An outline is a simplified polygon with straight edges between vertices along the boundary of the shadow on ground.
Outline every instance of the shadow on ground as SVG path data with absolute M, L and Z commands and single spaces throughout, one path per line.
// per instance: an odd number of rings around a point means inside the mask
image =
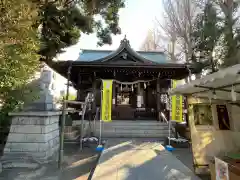
M 88 180 L 88 177 L 93 169 L 95 168 L 99 154 L 99 153 L 96 152 L 95 147 L 89 148 L 82 148 L 84 149 L 80 151 L 79 144 L 66 144 L 64 148 L 65 148 L 64 155 L 64 162 L 61 170 L 58 169 L 57 163 L 52 163 L 46 164 L 41 167 L 43 171 L 41 175 L 37 177 L 34 177 L 34 171 L 30 171 L 26 168 L 22 169 L 13 168 L 15 169 L 4 170 L 0 175 L 0 180 L 27 180 L 33 180 L 37 179 L 42 180 Z M 26 178 L 24 178 L 24 174 Z
M 184 159 L 186 161 L 180 163 L 181 159 L 178 160 L 168 152 L 163 149 L 158 140 L 148 139 L 140 139 L 140 141 L 131 139 L 126 139 L 122 138 L 120 139 L 116 139 L 108 140 L 108 147 L 104 153 L 104 158 L 100 159 L 98 166 L 102 168 L 96 168 L 97 173 L 93 180 L 103 180 L 107 179 L 116 180 L 114 179 L 123 180 L 174 180 L 200 180 L 200 178 L 194 175 L 195 174 L 190 170 L 194 168 L 187 168 L 192 165 L 191 154 L 187 152 L 189 150 L 186 149 L 185 155 L 189 154 L 190 157 L 186 160 L 186 155 Z M 182 152 L 178 152 L 180 157 Z M 149 156 L 145 158 L 145 156 Z
M 118 176 L 125 176 L 121 179 L 128 180 L 156 180 L 170 180 L 174 179 L 179 180 L 198 180 L 198 178 L 192 175 L 193 165 L 192 161 L 192 157 L 190 149 L 186 148 L 182 149 L 176 149 L 173 153 L 173 155 L 183 163 L 187 167 L 180 167 L 182 166 L 167 163 L 167 154 L 163 154 L 166 152 L 159 150 L 154 150 L 154 152 L 161 156 L 156 156 L 148 160 L 133 166 L 131 164 L 124 164 L 119 168 L 117 172 Z M 47 180 L 88 180 L 90 175 L 92 171 L 95 167 L 97 163 L 99 154 L 95 151 L 95 147 L 89 148 L 85 148 L 80 152 L 79 145 L 75 144 L 69 144 L 65 145 L 63 170 L 59 171 L 56 164 L 49 164 L 45 166 L 46 171 L 42 177 L 29 179 L 28 180 L 36 179 Z M 126 158 L 130 160 L 134 156 L 135 150 L 143 150 L 150 144 L 154 142 L 160 143 L 158 139 L 133 139 L 116 138 L 108 140 L 108 142 L 106 152 L 104 160 L 99 161 L 99 165 L 103 164 L 118 155 L 118 156 L 128 151 L 131 151 Z M 14 180 L 19 172 L 11 170 L 3 172 L 0 177 L 5 180 Z M 101 177 L 103 177 L 110 174 L 114 174 L 114 168 L 111 168 L 101 173 Z M 209 177 L 201 177 L 202 180 L 209 180 Z M 160 172 L 162 179 L 158 176 Z M 149 170 L 149 167 L 154 167 Z M 113 177 L 111 180 L 115 180 Z M 184 173 L 181 171 L 184 170 Z M 145 172 L 150 171 L 147 173 Z
M 90 148 L 86 147 L 81 150 L 79 149 L 79 145 L 75 144 L 68 144 L 66 147 L 64 155 L 64 162 L 62 171 L 58 170 L 55 174 L 51 174 L 55 171 L 49 169 L 45 176 L 46 178 L 55 177 L 53 176 L 58 177 L 57 180 L 87 180 L 89 176 L 91 171 L 95 168 L 99 154 L 96 152 L 95 147 Z

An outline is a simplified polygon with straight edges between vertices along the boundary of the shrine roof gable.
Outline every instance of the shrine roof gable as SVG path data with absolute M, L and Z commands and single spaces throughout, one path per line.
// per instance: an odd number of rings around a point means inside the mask
M 100 58 L 104 58 L 111 54 L 114 51 L 104 50 L 96 50 L 84 49 L 80 54 L 78 59 L 76 60 L 79 61 L 89 62 L 97 60 Z M 165 54 L 161 52 L 155 52 L 139 51 L 135 51 L 139 54 L 145 58 L 152 61 L 156 63 L 167 63 L 172 61 L 168 61 Z
M 87 50 L 89 49 L 82 50 L 77 61 L 79 62 L 108 63 L 112 64 L 117 63 L 128 63 L 147 64 L 160 64 L 173 63 L 170 61 L 168 61 L 166 55 L 162 52 L 157 52 L 151 51 L 153 52 L 143 51 L 135 51 L 131 48 L 128 39 L 123 39 L 125 40 L 122 40 L 120 45 L 118 49 L 116 51 L 104 50 Z

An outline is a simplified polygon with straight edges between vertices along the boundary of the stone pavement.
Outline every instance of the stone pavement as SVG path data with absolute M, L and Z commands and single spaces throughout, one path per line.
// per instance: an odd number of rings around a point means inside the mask
M 160 142 L 143 141 L 142 139 L 111 139 L 107 141 L 106 148 L 99 160 L 99 162 L 94 172 L 92 180 L 201 180 L 196 175 L 179 160 L 172 154 L 164 149 Z

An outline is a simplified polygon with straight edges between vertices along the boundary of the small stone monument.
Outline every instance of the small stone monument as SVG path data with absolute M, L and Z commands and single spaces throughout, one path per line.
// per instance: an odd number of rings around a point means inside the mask
M 23 112 L 13 112 L 9 114 L 12 118 L 12 122 L 10 130 L 6 144 L 4 150 L 4 154 L 1 160 L 2 160 L 3 168 L 9 167 L 9 164 L 16 167 L 23 166 L 25 167 L 24 163 L 19 163 L 19 159 L 15 162 L 13 159 L 11 163 L 3 163 L 15 158 L 26 159 L 33 159 L 38 162 L 46 162 L 49 160 L 56 160 L 59 148 L 59 117 L 61 112 L 56 110 L 54 102 L 52 93 L 50 87 L 52 76 L 52 70 L 44 69 L 41 73 L 39 81 L 40 93 L 39 98 L 32 103 L 25 106 Z

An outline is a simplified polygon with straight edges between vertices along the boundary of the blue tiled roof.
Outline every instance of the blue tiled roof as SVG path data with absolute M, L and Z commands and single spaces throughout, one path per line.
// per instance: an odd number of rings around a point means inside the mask
M 101 58 L 103 58 L 107 56 L 114 51 L 102 50 L 82 50 L 77 61 L 83 61 L 88 62 L 100 59 Z M 154 62 L 159 63 L 168 63 L 167 58 L 165 54 L 161 52 L 153 52 L 137 51 L 137 52 L 145 58 Z

